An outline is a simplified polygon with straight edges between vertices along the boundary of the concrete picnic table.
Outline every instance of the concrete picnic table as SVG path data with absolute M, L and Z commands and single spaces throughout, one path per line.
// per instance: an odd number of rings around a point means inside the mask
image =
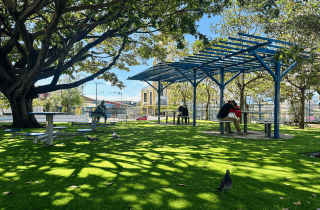
M 48 139 L 47 144 L 50 145 L 54 145 L 53 142 L 53 116 L 56 115 L 61 115 L 65 113 L 59 112 L 27 112 L 27 115 L 46 115 L 46 134 L 48 135 Z
M 102 111 L 89 111 L 92 115 L 92 122 L 91 129 L 94 131 L 96 131 L 97 115 L 103 113 Z

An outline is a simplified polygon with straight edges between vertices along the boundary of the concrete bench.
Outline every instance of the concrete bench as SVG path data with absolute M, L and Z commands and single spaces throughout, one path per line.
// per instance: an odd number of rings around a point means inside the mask
M 45 137 L 48 137 L 48 135 L 44 133 L 26 133 L 25 136 L 29 136 L 32 137 L 34 145 L 35 144 L 37 143 L 37 139 L 38 140 L 43 139 L 41 140 L 41 142 L 46 141 L 49 139 Z M 41 138 L 46 138 L 44 139 Z
M 69 128 L 65 126 L 61 126 L 59 127 L 53 127 L 53 129 L 58 129 L 59 133 L 60 131 L 61 133 L 62 129 L 66 129 Z
M 83 134 L 83 138 L 86 138 L 86 134 L 87 132 L 91 132 L 94 130 L 90 129 L 77 129 L 77 133 L 78 132 Z
M 271 135 L 271 125 L 274 124 L 274 121 L 262 121 L 257 123 L 262 124 L 266 125 L 265 126 L 265 131 L 264 129 L 265 133 L 267 133 L 267 137 L 269 137 L 270 139 Z
M 181 124 L 183 125 L 184 118 L 187 118 L 188 120 L 188 125 L 190 122 L 189 123 L 190 117 L 188 116 L 177 116 L 178 121 L 180 121 L 180 117 L 181 119 Z
M 21 129 L 5 129 L 4 132 L 10 132 L 11 134 L 11 138 L 14 138 L 17 133 L 15 132 L 19 132 L 23 130 Z
M 78 125 L 80 127 L 85 127 L 89 126 L 91 128 L 92 123 L 83 123 L 75 122 L 71 122 L 72 128 L 74 125 Z

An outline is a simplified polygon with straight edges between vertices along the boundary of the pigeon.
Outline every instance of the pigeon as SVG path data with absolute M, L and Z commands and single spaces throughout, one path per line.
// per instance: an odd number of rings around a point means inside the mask
M 92 142 L 91 143 L 93 143 L 93 141 L 100 140 L 98 138 L 94 138 L 87 136 L 88 140 Z
M 228 194 L 229 194 L 228 190 L 232 187 L 232 180 L 230 176 L 230 171 L 228 170 L 226 170 L 226 173 L 223 179 L 217 189 L 223 192 L 221 193 L 224 194 L 224 192 L 226 189 Z
M 111 131 L 111 136 L 115 139 L 120 139 L 120 138 L 112 129 Z

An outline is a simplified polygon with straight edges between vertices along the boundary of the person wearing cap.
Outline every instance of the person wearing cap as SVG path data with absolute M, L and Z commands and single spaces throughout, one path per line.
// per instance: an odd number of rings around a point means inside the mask
M 106 105 L 104 105 L 105 101 L 103 100 L 101 100 L 101 104 L 99 104 L 95 110 L 96 111 L 101 111 L 102 113 L 97 114 L 97 122 L 99 122 L 102 115 L 104 116 L 104 122 L 105 124 L 107 120 Z
M 233 100 L 229 101 L 227 102 L 229 103 L 224 104 L 221 108 L 217 116 L 217 118 L 221 121 L 233 121 L 235 126 L 237 130 L 238 135 L 244 135 L 241 131 L 240 125 L 238 119 L 231 117 L 228 116 L 230 112 L 230 110 L 239 110 L 241 109 L 237 108 L 237 103 Z M 230 123 L 227 123 L 227 133 L 232 133 Z

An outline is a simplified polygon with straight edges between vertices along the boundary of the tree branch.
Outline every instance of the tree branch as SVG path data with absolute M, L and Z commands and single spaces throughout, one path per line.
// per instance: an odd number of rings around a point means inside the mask
M 30 86 L 36 76 L 40 70 L 45 60 L 48 50 L 49 46 L 51 42 L 51 37 L 54 30 L 57 26 L 62 15 L 62 11 L 63 11 L 67 2 L 67 0 L 55 0 L 55 11 L 50 23 L 48 25 L 43 36 L 43 40 L 41 44 L 41 49 L 38 56 L 35 66 L 32 69 L 28 74 L 26 78 L 26 86 Z
M 98 76 L 111 69 L 116 63 L 116 62 L 120 56 L 121 53 L 125 47 L 125 45 L 127 41 L 127 37 L 125 37 L 121 46 L 117 53 L 113 58 L 111 62 L 109 63 L 107 67 L 103 68 L 97 72 L 85 78 L 70 84 L 57 85 L 54 87 L 47 85 L 39 87 L 38 86 L 35 90 L 37 94 L 41 93 L 45 93 L 50 92 L 57 90 L 72 88 L 77 87 L 87 82 L 92 80 Z
M 44 0 L 35 0 L 37 1 L 33 1 L 32 5 L 19 16 L 19 20 L 18 21 L 24 22 L 28 17 L 35 13 L 35 11 L 38 7 L 43 1 Z
M 47 78 L 53 76 L 57 70 L 57 68 L 55 67 L 51 67 L 40 71 L 40 73 L 38 74 L 34 80 L 34 82 L 38 81 L 39 80 Z M 66 69 L 70 68 L 75 63 L 70 61 L 66 63 L 61 67 L 62 71 L 64 71 Z M 88 54 L 89 55 L 86 55 L 80 58 L 78 61 L 79 62 L 86 60 L 89 56 L 90 57 L 92 56 Z
M 288 77 L 289 76 L 285 76 L 286 79 L 290 84 L 299 89 L 301 89 L 301 87 L 293 83 Z
M 96 4 L 84 5 L 78 6 L 67 8 L 65 8 L 63 12 L 65 12 L 63 13 L 74 11 L 72 12 L 83 10 L 93 10 L 102 8 L 112 6 L 119 3 L 126 2 L 126 0 L 117 0 L 110 2 L 106 3 Z
M 0 77 L 4 82 L 8 82 L 7 83 L 12 81 L 11 77 L 9 75 L 5 70 L 5 68 L 4 70 L 1 64 L 0 65 Z
M 1 48 L 0 47 L 0 52 L 4 54 L 5 55 L 6 55 L 12 50 L 19 38 L 19 31 L 17 27 L 16 27 L 13 32 L 10 38 L 5 45 Z
M 254 78 L 246 83 L 244 83 L 244 86 L 246 86 L 255 81 L 258 79 L 265 77 L 261 74 L 258 75 Z

